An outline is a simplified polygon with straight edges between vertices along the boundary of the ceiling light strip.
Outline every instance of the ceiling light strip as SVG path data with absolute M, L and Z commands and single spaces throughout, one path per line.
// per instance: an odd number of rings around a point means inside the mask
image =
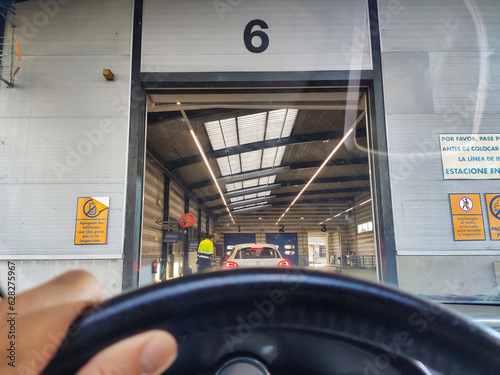
M 318 224 L 321 225 L 325 223 L 323 222 L 327 222 L 334 218 L 336 218 L 342 215 L 343 214 L 348 212 L 371 201 L 371 198 L 361 203 L 346 210 L 342 212 L 338 213 L 338 214 L 327 219 L 320 223 Z
M 278 220 L 275 225 L 277 225 L 284 216 L 300 197 L 303 193 L 315 179 L 317 176 L 323 169 L 337 151 L 343 144 L 350 135 L 354 130 L 357 124 L 357 121 L 343 137 L 333 150 L 324 161 L 315 173 L 308 182 L 299 193 Z
M 194 131 L 184 110 L 180 110 L 190 130 L 190 132 L 203 159 L 208 170 L 219 193 L 221 198 L 232 221 L 234 225 L 235 222 L 227 203 L 225 199 L 219 184 L 211 167 L 204 151 Z

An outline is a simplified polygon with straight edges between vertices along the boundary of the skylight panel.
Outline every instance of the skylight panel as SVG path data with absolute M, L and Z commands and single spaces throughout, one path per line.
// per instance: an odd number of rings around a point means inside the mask
M 254 194 L 248 194 L 243 196 L 244 199 L 246 200 L 250 199 L 257 198 L 257 193 L 252 193 Z
M 284 155 L 286 148 L 286 146 L 280 146 L 277 151 L 275 161 L 273 167 L 275 167 L 281 165 Z
M 285 109 L 281 109 L 279 110 L 269 111 L 268 124 L 266 134 L 266 140 L 272 139 L 276 139 L 281 138 L 282 129 L 285 121 L 287 110 Z
M 285 123 L 283 128 L 282 137 L 289 137 L 292 132 L 298 112 L 298 110 L 296 109 L 289 109 L 286 118 Z
M 298 110 L 294 109 L 282 109 L 280 110 L 270 111 L 269 114 L 268 124 L 266 134 L 266 140 L 273 139 L 277 139 L 290 136 L 291 134 Z
M 232 173 L 229 161 L 230 160 L 226 157 L 221 158 L 217 159 L 218 166 L 221 174 L 223 176 L 231 175 Z
M 259 186 L 264 185 L 270 184 L 269 183 L 269 176 L 267 176 L 265 177 L 259 178 Z
M 262 150 L 258 150 L 254 151 L 248 152 L 241 154 L 241 164 L 242 162 L 241 168 L 243 172 L 251 171 L 253 170 L 257 170 L 261 168 Z
M 243 181 L 243 188 L 248 188 L 258 186 L 258 179 L 251 179 L 253 180 L 249 180 Z
M 242 172 L 241 171 L 241 166 L 240 162 L 239 155 L 233 155 L 226 157 L 218 158 L 217 161 L 221 175 L 222 176 L 226 176 L 238 173 Z
M 280 109 L 267 112 L 267 111 L 254 114 L 204 123 L 213 150 L 219 150 L 261 141 L 265 139 L 277 139 L 290 136 L 298 113 L 297 109 Z M 281 146 L 268 149 L 250 151 L 217 159 L 221 176 L 228 176 L 244 172 L 258 171 L 263 168 L 273 168 L 282 164 L 286 146 Z M 227 184 L 225 187 L 227 192 L 232 192 L 247 188 L 272 184 L 277 180 L 275 175 L 245 181 Z M 272 191 L 266 191 L 251 196 L 258 197 L 270 195 Z M 248 194 L 244 199 L 251 199 Z
M 271 192 L 273 191 L 269 190 L 268 191 L 260 192 L 256 195 L 260 198 L 261 197 L 263 197 L 271 195 Z
M 235 118 L 231 118 L 218 121 L 213 121 L 205 123 L 205 127 L 213 150 L 219 150 L 239 145 L 238 144 L 236 128 L 236 122 Z
M 225 185 L 228 192 L 231 191 L 239 190 L 243 188 L 243 186 L 242 182 L 237 182 L 235 183 L 230 183 Z
M 260 113 L 244 116 L 238 117 L 238 128 L 240 144 L 246 144 L 264 140 L 264 135 L 266 130 L 266 126 L 267 112 Z
M 241 166 L 240 161 L 239 155 L 233 155 L 226 157 L 229 159 L 229 163 L 231 168 L 232 174 L 240 173 L 242 170 Z
M 265 149 L 263 150 L 262 163 L 262 168 L 269 168 L 274 166 L 276 154 L 277 152 L 277 148 L 268 148 L 270 149 Z
M 277 166 L 281 165 L 283 158 L 286 146 L 281 146 L 277 148 L 273 148 L 265 149 L 263 151 L 262 164 L 262 168 L 268 168 Z
M 216 150 L 225 148 L 224 139 L 222 134 L 222 130 L 220 126 L 220 122 L 218 121 L 214 121 L 206 123 L 205 122 L 205 126 L 211 145 L 212 145 L 212 149 Z
M 271 175 L 273 176 L 268 176 L 260 178 L 259 179 L 259 186 L 265 185 L 272 184 L 275 182 L 277 176 L 275 175 Z
M 229 147 L 237 146 L 238 144 L 238 139 L 236 123 L 236 119 L 234 118 L 229 118 L 231 119 L 220 120 L 220 122 L 222 130 L 226 145 L 229 149 Z

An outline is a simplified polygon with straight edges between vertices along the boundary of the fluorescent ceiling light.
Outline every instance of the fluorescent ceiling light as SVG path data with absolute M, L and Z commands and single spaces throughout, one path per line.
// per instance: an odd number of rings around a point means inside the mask
M 356 120 L 333 150 L 327 157 L 315 173 L 304 187 L 295 198 L 289 206 L 283 213 L 275 224 L 276 226 L 295 203 L 314 180 L 321 171 L 331 159 L 333 156 L 346 140 L 354 130 L 365 115 L 365 111 L 363 111 Z
M 180 110 L 190 130 L 190 132 L 203 159 L 207 168 L 216 187 L 225 206 L 231 220 L 235 224 L 236 224 L 227 203 L 225 199 L 219 184 L 215 175 L 210 165 L 206 155 L 196 135 L 184 110 Z
M 307 183 L 295 198 L 278 220 L 275 225 L 277 225 L 289 210 L 295 203 L 309 186 L 313 182 L 317 176 L 323 169 L 333 156 L 338 150 L 354 130 L 355 124 L 349 130 L 343 137 L 333 150 L 324 161 L 318 169 Z

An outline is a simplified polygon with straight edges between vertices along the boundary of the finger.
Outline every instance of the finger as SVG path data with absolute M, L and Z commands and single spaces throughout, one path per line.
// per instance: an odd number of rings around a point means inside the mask
M 46 366 L 58 349 L 68 333 L 68 330 L 71 324 L 84 309 L 92 304 L 92 301 L 80 301 L 64 305 L 60 305 L 26 314 L 14 316 L 15 338 L 15 368 L 10 367 L 7 361 L 0 361 L 0 374 L 39 374 Z M 2 348 L 8 348 L 10 341 L 8 337 L 9 324 L 8 325 L 0 325 L 0 341 Z
M 117 343 L 105 349 L 92 358 L 76 375 L 113 375 L 117 374 L 126 375 L 158 375 L 164 372 L 175 360 L 177 356 L 177 344 L 173 336 L 167 332 L 160 330 L 154 330 L 133 336 Z
M 19 314 L 29 314 L 35 311 L 41 310 L 55 306 L 80 301 L 91 301 L 96 302 L 104 299 L 104 291 L 102 287 L 95 277 L 90 272 L 80 270 L 65 273 L 54 279 L 33 289 L 20 294 L 16 298 L 15 311 Z M 0 304 L 0 312 L 4 314 L 8 306 L 5 299 Z

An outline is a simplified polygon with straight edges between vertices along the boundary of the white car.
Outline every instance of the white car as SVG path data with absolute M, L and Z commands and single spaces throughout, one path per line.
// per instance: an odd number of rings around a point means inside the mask
M 279 251 L 277 245 L 264 243 L 259 244 L 253 243 L 243 244 L 235 245 L 229 256 L 224 264 L 225 269 L 229 269 L 239 267 L 290 267 L 290 262 L 283 257 Z

